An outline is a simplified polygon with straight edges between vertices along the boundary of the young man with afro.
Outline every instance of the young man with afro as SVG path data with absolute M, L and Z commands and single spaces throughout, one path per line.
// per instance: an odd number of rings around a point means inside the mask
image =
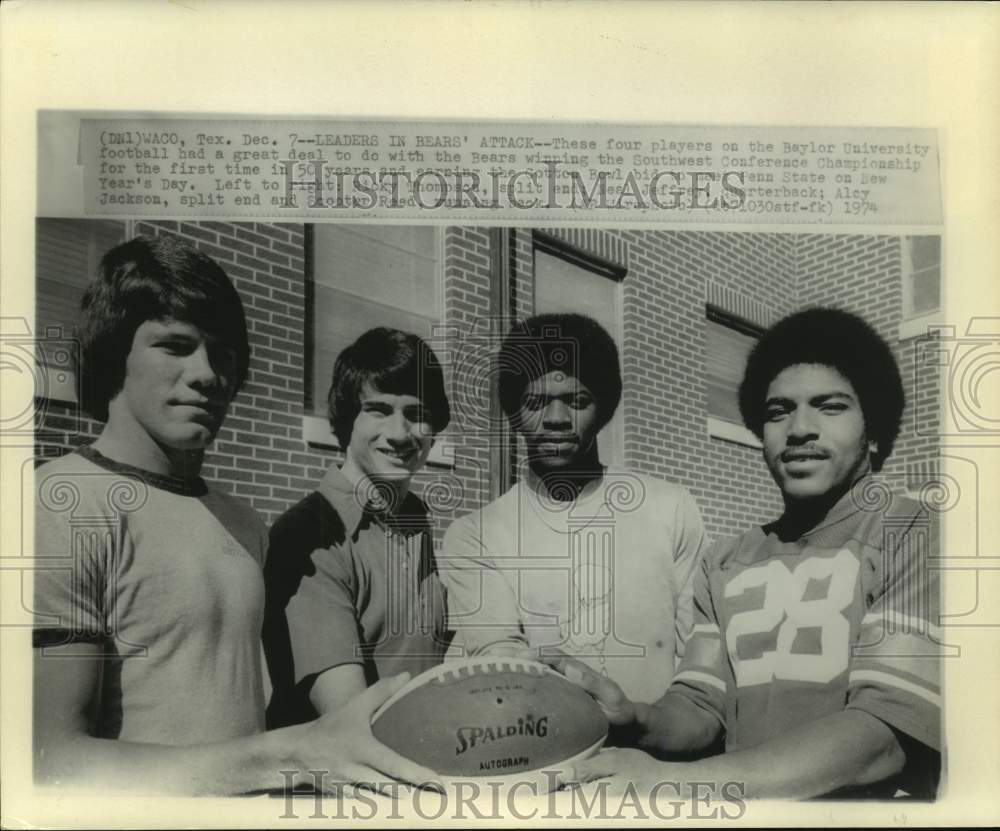
M 860 318 L 836 309 L 814 308 L 791 315 L 770 328 L 751 352 L 740 391 L 740 409 L 746 425 L 762 440 L 764 459 L 785 503 L 781 517 L 712 546 L 696 580 L 694 625 L 682 664 L 668 692 L 653 706 L 631 701 L 627 693 L 568 660 L 556 662 L 563 671 L 589 689 L 604 706 L 617 730 L 641 749 L 608 750 L 577 766 L 579 780 L 608 775 L 620 785 L 673 781 L 739 782 L 749 798 L 934 796 L 940 764 L 941 738 L 937 578 L 930 565 L 934 541 L 924 508 L 872 480 L 892 451 L 905 405 L 900 374 L 888 345 Z M 725 754 L 679 764 L 678 758 L 697 757 L 724 735 Z
M 692 625 L 691 584 L 706 541 L 698 507 L 684 487 L 632 471 L 605 467 L 599 455 L 597 437 L 618 407 L 623 389 L 617 347 L 608 333 L 594 320 L 578 314 L 549 314 L 532 317 L 514 327 L 501 345 L 497 362 L 500 403 L 514 430 L 523 438 L 526 455 L 517 483 L 495 501 L 453 522 L 442 545 L 441 574 L 448 591 L 449 617 L 456 632 L 453 653 L 531 656 L 563 652 L 578 658 L 602 676 L 612 678 L 636 701 L 652 702 L 661 696 L 673 678 L 677 654 Z

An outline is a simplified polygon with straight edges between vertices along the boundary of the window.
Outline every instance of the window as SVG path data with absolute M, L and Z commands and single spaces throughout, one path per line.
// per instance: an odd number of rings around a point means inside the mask
M 900 338 L 906 338 L 926 333 L 928 324 L 937 323 L 936 316 L 941 306 L 941 236 L 905 236 L 902 241 L 903 319 L 900 328 Z
M 589 316 L 601 324 L 621 349 L 622 335 L 620 293 L 620 282 L 623 272 L 614 273 L 610 270 L 536 238 L 534 257 L 535 295 L 535 314 L 573 312 Z M 597 437 L 601 461 L 606 465 L 621 467 L 624 462 L 624 422 L 623 409 L 620 405 L 611 421 Z
M 36 361 L 47 379 L 46 395 L 52 399 L 76 402 L 76 395 L 72 361 L 72 351 L 58 347 L 71 338 L 80 313 L 80 304 L 87 286 L 95 274 L 100 260 L 107 251 L 125 240 L 127 232 L 127 223 L 120 221 L 39 218 L 36 222 L 36 319 L 34 332 L 38 343 Z
M 762 333 L 762 329 L 713 306 L 706 306 L 706 393 L 708 416 L 708 433 L 715 437 L 754 447 L 761 447 L 760 443 L 752 433 L 743 426 L 738 404 L 738 388 L 742 379 L 748 354 Z
M 338 447 L 327 420 L 327 397 L 336 356 L 366 331 L 379 325 L 412 332 L 430 341 L 441 319 L 440 236 L 438 229 L 430 226 L 322 225 L 308 225 L 311 255 L 310 281 L 307 287 L 307 376 L 304 431 L 308 442 Z M 438 442 L 430 460 L 442 462 L 443 443 Z

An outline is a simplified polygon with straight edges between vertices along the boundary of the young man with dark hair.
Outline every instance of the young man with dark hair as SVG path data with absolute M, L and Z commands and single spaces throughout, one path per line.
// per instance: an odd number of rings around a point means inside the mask
M 779 519 L 711 547 L 695 586 L 695 622 L 682 664 L 668 692 L 653 706 L 636 703 L 612 684 L 565 660 L 555 663 L 591 691 L 607 709 L 614 724 L 642 748 L 658 756 L 701 754 L 724 733 L 726 754 L 685 764 L 658 762 L 639 750 L 611 750 L 577 766 L 579 778 L 612 774 L 618 782 L 703 781 L 743 783 L 748 797 L 893 796 L 899 790 L 925 798 L 933 795 L 940 764 L 940 707 L 937 579 L 929 564 L 935 540 L 923 507 L 872 481 L 870 474 L 880 470 L 898 435 L 905 400 L 900 375 L 888 345 L 860 318 L 835 309 L 815 308 L 790 315 L 767 332 L 750 354 L 739 396 L 744 423 L 762 440 L 764 458 L 785 502 Z
M 450 414 L 442 369 L 432 349 L 419 336 L 387 328 L 369 330 L 337 357 L 329 397 L 329 421 L 346 457 L 342 467 L 331 467 L 317 489 L 282 515 L 272 527 L 266 579 L 268 596 L 264 643 L 275 691 L 267 715 L 271 725 L 294 723 L 341 709 L 377 680 L 406 670 L 415 675 L 440 662 L 445 651 L 444 594 L 438 578 L 426 505 L 410 491 L 412 477 L 425 465 L 436 435 L 448 425 Z
M 500 402 L 514 430 L 524 439 L 527 460 L 519 482 L 494 502 L 455 521 L 445 535 L 441 565 L 455 637 L 455 653 L 534 656 L 563 650 L 618 682 L 635 700 L 652 701 L 660 697 L 673 677 L 676 655 L 691 625 L 691 580 L 706 540 L 698 508 L 685 488 L 631 471 L 606 468 L 599 457 L 597 437 L 617 409 L 623 388 L 614 339 L 595 321 L 579 314 L 547 314 L 533 317 L 514 327 L 500 348 L 497 365 Z
M 107 423 L 94 443 L 40 467 L 37 472 L 34 656 L 35 779 L 42 784 L 196 794 L 224 794 L 287 786 L 287 776 L 311 783 L 311 770 L 329 770 L 331 779 L 372 780 L 386 775 L 420 782 L 433 775 L 376 743 L 368 727 L 368 715 L 405 680 L 385 684 L 350 711 L 306 727 L 264 734 L 264 685 L 260 641 L 264 594 L 262 575 L 266 533 L 251 508 L 207 483 L 199 476 L 206 448 L 220 429 L 229 406 L 248 373 L 249 347 L 242 303 L 225 273 L 214 261 L 178 239 L 138 237 L 109 251 L 82 301 L 80 399 L 93 416 Z

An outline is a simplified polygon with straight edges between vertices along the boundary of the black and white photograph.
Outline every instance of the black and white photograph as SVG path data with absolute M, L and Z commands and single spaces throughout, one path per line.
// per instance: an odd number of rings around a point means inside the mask
M 721 116 L 696 120 L 650 106 L 633 117 L 521 112 L 371 110 L 299 101 L 282 116 L 269 106 L 59 102 L 41 95 L 30 114 L 35 209 L 4 217 L 4 238 L 17 240 L 21 298 L 3 311 L 3 415 L 4 541 L 4 764 L 6 821 L 61 827 L 137 824 L 362 825 L 699 823 L 941 824 L 948 811 L 982 825 L 992 816 L 967 771 L 997 769 L 969 739 L 992 736 L 996 677 L 995 485 L 997 300 L 994 279 L 974 272 L 951 187 L 958 136 L 932 117 Z
M 616 749 L 578 760 L 559 776 L 609 775 L 625 781 L 672 781 L 681 763 L 699 779 L 739 783 L 738 797 L 935 797 L 940 770 L 940 634 L 933 517 L 937 440 L 913 411 L 935 408 L 936 377 L 911 377 L 921 338 L 905 338 L 907 318 L 936 312 L 940 288 L 940 236 L 907 236 L 60 219 L 37 221 L 38 323 L 74 333 L 76 382 L 40 409 L 37 528 L 38 556 L 62 559 L 35 578 L 36 774 L 43 781 L 146 788 L 152 780 L 178 792 L 237 793 L 284 785 L 281 761 L 301 759 L 293 787 L 323 768 L 312 743 L 321 736 L 330 747 L 329 782 L 395 780 L 412 785 L 469 774 L 472 782 L 560 765 L 602 741 Z M 373 729 L 410 762 L 391 757 L 368 736 L 338 733 L 337 713 L 357 719 L 390 696 L 401 671 L 416 684 L 374 720 Z M 267 725 L 289 742 L 264 772 L 250 762 L 266 752 L 249 739 Z M 144 744 L 193 747 L 158 759 Z M 96 714 L 95 724 L 69 720 L 67 709 Z M 906 413 L 903 389 L 924 391 Z

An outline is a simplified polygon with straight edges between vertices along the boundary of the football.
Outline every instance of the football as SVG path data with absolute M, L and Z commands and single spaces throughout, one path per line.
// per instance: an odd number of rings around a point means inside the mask
M 377 739 L 404 756 L 452 779 L 505 777 L 560 766 L 595 753 L 607 738 L 608 722 L 602 710 L 587 692 L 544 664 L 524 659 L 483 657 L 448 661 L 414 678 L 381 706 L 372 718 L 372 730 Z

